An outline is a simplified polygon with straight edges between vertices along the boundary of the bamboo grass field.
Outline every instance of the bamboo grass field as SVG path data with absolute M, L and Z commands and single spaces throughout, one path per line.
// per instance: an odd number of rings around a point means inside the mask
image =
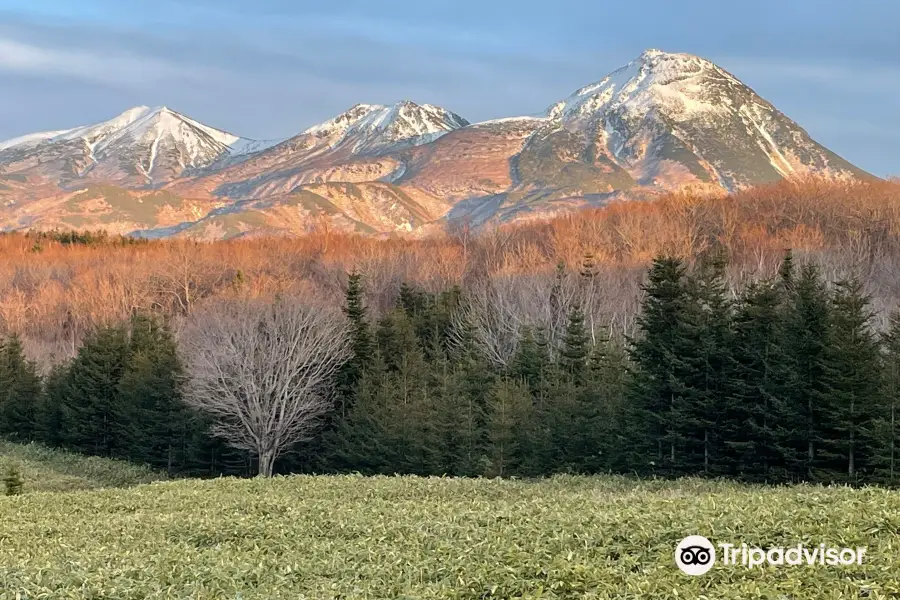
M 900 495 L 886 489 L 812 486 L 766 487 L 694 479 L 637 481 L 613 476 L 560 476 L 538 481 L 488 479 L 303 475 L 271 478 L 162 481 L 128 488 L 55 492 L 25 491 L 24 495 L 0 498 L 0 598 L 232 599 L 493 598 L 825 598 L 900 598 L 897 554 L 900 547 Z M 688 534 L 763 547 L 820 544 L 869 549 L 861 566 L 717 566 L 703 577 L 682 575 L 672 558 L 676 542 Z

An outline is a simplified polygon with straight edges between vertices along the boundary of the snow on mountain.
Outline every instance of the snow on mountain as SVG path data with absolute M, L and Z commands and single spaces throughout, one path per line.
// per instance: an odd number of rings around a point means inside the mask
M 103 178 L 118 182 L 156 184 L 174 179 L 187 171 L 207 166 L 224 156 L 234 156 L 260 151 L 278 142 L 263 142 L 244 138 L 207 126 L 166 107 L 137 106 L 103 123 L 60 131 L 26 135 L 0 144 L 0 164 L 15 172 L 18 165 L 30 170 L 41 164 L 56 165 L 51 171 L 63 180 L 69 177 L 84 177 Z
M 664 109 L 669 115 L 684 119 L 703 113 L 727 113 L 728 107 L 715 104 L 707 94 L 709 79 L 717 79 L 729 85 L 742 86 L 738 80 L 714 64 L 699 57 L 687 54 L 673 54 L 655 50 L 647 50 L 639 58 L 616 70 L 599 82 L 581 88 L 568 98 L 553 105 L 546 111 L 549 117 L 571 122 L 594 115 L 599 112 L 624 108 L 631 114 L 642 117 L 654 109 Z
M 449 132 L 469 124 L 466 120 L 456 114 L 439 107 L 427 104 L 419 105 L 406 100 L 390 106 L 359 104 L 334 118 L 306 130 L 300 135 L 312 135 L 332 146 L 349 147 L 354 154 L 375 154 L 388 149 L 421 145 L 432 141 Z
M 72 130 L 60 130 L 58 131 L 43 132 L 28 134 L 0 142 L 0 151 L 19 146 L 33 146 L 52 139 Z
M 102 183 L 114 190 L 132 188 L 126 193 L 104 192 L 108 211 L 125 210 L 131 197 L 156 198 L 160 222 L 181 216 L 166 198 L 192 198 L 191 210 L 200 218 L 202 206 L 254 208 L 237 229 L 251 231 L 263 211 L 270 227 L 283 218 L 291 231 L 301 231 L 310 215 L 334 215 L 349 228 L 378 231 L 415 229 L 434 219 L 512 220 L 624 196 L 634 199 L 690 185 L 715 191 L 733 190 L 810 172 L 833 177 L 872 177 L 811 139 L 807 132 L 730 73 L 701 57 L 649 49 L 621 68 L 553 104 L 542 115 L 505 118 L 473 124 L 441 107 L 404 101 L 390 106 L 360 104 L 325 122 L 282 141 L 255 141 L 214 129 L 167 108 L 135 107 L 104 123 L 65 130 L 31 134 L 0 143 L 0 174 L 9 182 L 4 193 L 17 223 L 31 223 L 41 215 L 29 213 L 21 198 L 33 201 Z M 236 217 L 226 210 L 210 226 L 212 231 L 227 231 Z M 77 218 L 81 222 L 92 217 L 100 201 L 91 195 Z M 51 222 L 59 223 L 65 214 L 56 214 Z M 112 212 L 101 223 L 109 225 Z
M 281 143 L 242 160 L 232 161 L 228 164 L 216 163 L 202 177 L 184 185 L 175 184 L 181 189 L 213 189 L 216 194 L 240 199 L 259 198 L 286 193 L 299 185 L 326 182 L 356 183 L 394 180 L 405 172 L 403 153 L 430 143 L 469 124 L 457 114 L 436 106 L 403 101 L 391 106 L 358 104 L 333 118 L 311 127 Z
M 690 179 L 717 184 L 729 190 L 813 171 L 837 175 L 861 175 L 860 170 L 812 140 L 804 130 L 731 74 L 708 60 L 693 55 L 647 50 L 636 59 L 596 83 L 583 87 L 567 98 L 551 106 L 546 113 L 554 127 L 583 138 L 594 159 L 607 161 L 627 171 L 637 184 L 671 186 Z

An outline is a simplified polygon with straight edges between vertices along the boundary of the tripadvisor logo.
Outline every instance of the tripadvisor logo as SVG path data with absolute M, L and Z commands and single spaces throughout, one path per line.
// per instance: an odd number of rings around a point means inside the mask
M 866 547 L 846 548 L 829 547 L 823 543 L 813 547 L 809 547 L 799 544 L 788 547 L 774 547 L 765 549 L 744 544 L 722 543 L 715 545 L 704 536 L 691 535 L 681 540 L 676 547 L 674 555 L 675 561 L 680 570 L 689 575 L 701 575 L 707 573 L 715 564 L 717 556 L 716 547 L 720 548 L 721 564 L 728 566 L 740 565 L 751 570 L 766 564 L 776 566 L 790 566 L 809 565 L 834 566 L 861 565 L 867 549 Z
M 692 535 L 687 537 L 680 541 L 675 550 L 675 561 L 678 567 L 685 573 L 689 575 L 702 575 L 709 571 L 715 563 L 716 557 L 716 553 L 714 545 L 705 537 L 696 535 Z

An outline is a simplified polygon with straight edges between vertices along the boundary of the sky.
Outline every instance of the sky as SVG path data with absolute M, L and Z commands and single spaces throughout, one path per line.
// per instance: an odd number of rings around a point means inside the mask
M 343 0 L 323 2 L 295 0 L 0 0 L 0 139 L 104 121 L 135 105 L 167 106 L 211 126 L 254 139 L 287 138 L 358 103 L 388 104 L 403 100 L 440 105 L 472 121 L 536 113 L 630 61 L 649 48 L 701 55 L 731 72 L 806 129 L 818 141 L 876 176 L 900 175 L 900 35 L 900 2 L 893 0 L 756 0 L 742 3 L 705 0 L 614 2 L 599 0 L 457 0 L 453 2 L 381 0 Z

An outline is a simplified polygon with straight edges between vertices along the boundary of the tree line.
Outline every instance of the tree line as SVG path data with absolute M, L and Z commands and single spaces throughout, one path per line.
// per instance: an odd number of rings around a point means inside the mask
M 815 264 L 796 265 L 788 253 L 776 277 L 753 281 L 736 291 L 726 284 L 724 257 L 710 252 L 690 267 L 676 257 L 657 257 L 648 271 L 633 335 L 621 337 L 586 321 L 583 302 L 562 299 L 562 285 L 551 289 L 546 304 L 565 318 L 553 336 L 540 324 L 522 326 L 508 361 L 494 361 L 470 316 L 467 290 L 455 287 L 434 294 L 403 284 L 392 308 L 375 316 L 365 305 L 362 275 L 350 273 L 341 321 L 284 299 L 213 310 L 184 329 L 178 344 L 166 322 L 138 313 L 126 324 L 101 328 L 89 336 L 74 359 L 41 378 L 14 337 L 0 347 L 0 435 L 145 463 L 177 475 L 319 472 L 404 473 L 426 475 L 529 477 L 560 473 L 625 473 L 668 477 L 696 475 L 766 482 L 898 483 L 896 402 L 900 394 L 900 317 L 892 316 L 888 331 L 876 332 L 868 296 L 855 278 L 827 284 Z M 589 287 L 593 271 L 584 267 L 579 278 Z

